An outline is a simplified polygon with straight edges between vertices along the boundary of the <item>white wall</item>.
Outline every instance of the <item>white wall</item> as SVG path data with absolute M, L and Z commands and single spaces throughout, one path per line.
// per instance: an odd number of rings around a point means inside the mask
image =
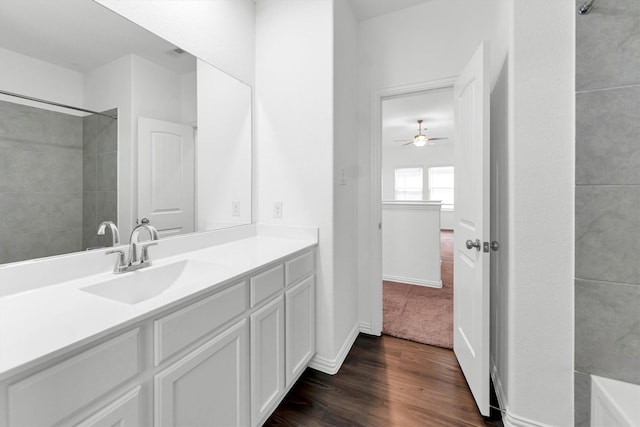
M 387 280 L 409 284 L 442 288 L 441 273 L 440 244 L 440 203 L 416 202 L 383 202 L 383 257 L 382 272 L 383 280 Z
M 333 133 L 333 13 L 331 0 L 258 0 L 256 19 L 256 72 L 257 144 L 258 222 L 320 226 L 317 283 L 317 358 L 331 360 L 335 354 L 334 266 Z M 283 219 L 273 219 L 273 202 L 283 202 Z
M 215 96 L 198 96 L 197 109 L 198 122 L 196 172 L 197 180 L 197 230 L 202 231 L 213 228 L 221 228 L 226 226 L 251 223 L 251 194 L 252 160 L 251 155 L 252 95 L 251 88 L 208 64 L 198 59 L 197 85 L 202 94 L 215 94 Z M 232 216 L 232 205 L 236 201 L 239 206 L 239 216 Z
M 81 73 L 0 47 L 0 80 L 3 90 L 19 94 L 79 107 L 84 107 L 83 92 L 84 77 Z M 42 108 L 42 104 L 25 101 L 20 101 L 14 97 L 7 97 L 3 95 L 0 99 L 35 106 Z M 72 113 L 67 109 L 55 109 L 55 107 L 46 107 L 52 110 Z
M 181 123 L 188 124 L 195 126 L 197 125 L 197 72 L 192 72 L 186 73 L 181 76 L 181 99 L 182 103 L 181 110 Z
M 371 258 L 372 237 L 379 238 L 380 234 L 377 227 L 380 218 L 370 221 L 371 156 L 370 144 L 371 136 L 371 97 L 373 91 L 415 83 L 432 81 L 458 75 L 479 44 L 484 40 L 490 40 L 494 46 L 491 54 L 493 70 L 499 69 L 507 43 L 499 39 L 495 29 L 503 1 L 432 0 L 416 6 L 361 22 L 359 28 L 359 81 L 358 128 L 359 152 L 358 199 L 358 245 L 359 319 L 362 324 L 371 324 L 372 315 L 371 310 L 372 303 L 369 288 L 371 281 Z M 498 73 L 494 73 L 492 81 L 496 81 Z M 411 66 L 407 66 L 409 58 Z
M 134 22 L 241 80 L 253 86 L 254 76 L 254 45 L 255 3 L 251 0 L 150 0 L 141 1 L 95 0 Z
M 510 114 L 509 171 L 509 280 L 509 358 L 508 391 L 509 409 L 514 415 L 546 425 L 573 425 L 573 306 L 574 226 L 574 162 L 575 120 L 574 111 L 575 3 L 551 0 L 534 2 L 513 1 L 513 42 L 511 56 Z
M 357 250 L 357 119 L 357 21 L 350 7 L 350 2 L 342 0 L 333 0 L 334 10 L 334 38 L 333 42 L 334 54 L 334 153 L 333 157 L 334 167 L 333 185 L 334 191 L 334 304 L 336 334 L 335 339 L 336 347 L 343 345 L 357 323 L 357 272 L 356 268 Z

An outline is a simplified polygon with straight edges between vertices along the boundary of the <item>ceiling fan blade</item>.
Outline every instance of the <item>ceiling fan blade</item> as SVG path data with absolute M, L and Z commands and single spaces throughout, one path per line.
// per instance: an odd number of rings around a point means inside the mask
M 392 142 L 412 142 L 412 140 L 403 139 L 401 140 L 395 140 Z
M 404 144 L 401 145 L 404 146 L 405 146 L 413 144 L 413 141 L 410 141 Z
M 447 140 L 450 138 L 446 137 L 438 137 L 434 138 L 426 138 L 429 140 L 427 141 L 443 140 Z

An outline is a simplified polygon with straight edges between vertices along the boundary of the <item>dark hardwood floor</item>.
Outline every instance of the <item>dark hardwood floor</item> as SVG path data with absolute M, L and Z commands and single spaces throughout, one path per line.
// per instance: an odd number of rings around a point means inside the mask
M 421 344 L 388 336 L 376 337 L 360 334 L 337 375 L 330 376 L 308 368 L 264 426 L 400 426 L 404 427 L 421 426 L 502 426 L 501 420 L 486 421 L 479 413 L 452 350 Z

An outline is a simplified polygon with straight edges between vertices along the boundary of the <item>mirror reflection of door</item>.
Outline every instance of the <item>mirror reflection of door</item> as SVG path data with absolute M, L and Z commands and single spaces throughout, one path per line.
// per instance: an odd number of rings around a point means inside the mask
M 160 238 L 194 231 L 195 157 L 194 129 L 186 125 L 139 117 L 138 122 L 138 214 L 140 218 L 146 217 L 157 228 Z

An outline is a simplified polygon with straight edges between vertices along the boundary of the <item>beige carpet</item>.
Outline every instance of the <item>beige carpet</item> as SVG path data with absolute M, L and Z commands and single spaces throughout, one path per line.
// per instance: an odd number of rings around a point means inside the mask
M 442 231 L 441 236 L 441 257 L 442 261 L 441 272 L 443 288 L 433 288 L 386 281 L 383 282 L 383 334 L 389 335 L 422 343 L 447 348 L 453 348 L 453 231 Z

